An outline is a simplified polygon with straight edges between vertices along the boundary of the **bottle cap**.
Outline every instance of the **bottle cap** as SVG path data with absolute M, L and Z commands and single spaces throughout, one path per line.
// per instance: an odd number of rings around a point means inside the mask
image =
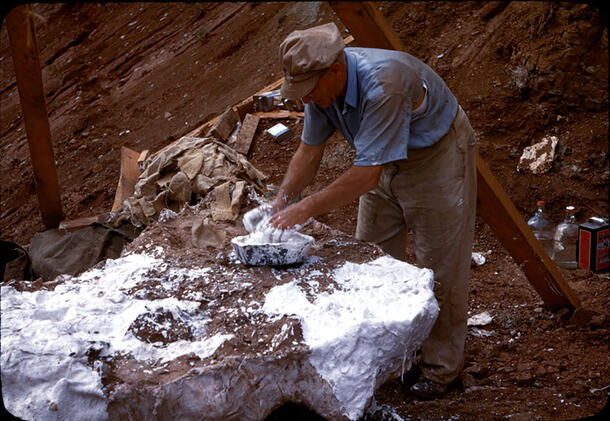
M 569 213 L 575 213 L 576 210 L 574 206 L 566 206 L 566 211 Z
M 536 202 L 538 206 L 543 206 L 545 205 L 545 201 L 543 200 L 539 200 Z

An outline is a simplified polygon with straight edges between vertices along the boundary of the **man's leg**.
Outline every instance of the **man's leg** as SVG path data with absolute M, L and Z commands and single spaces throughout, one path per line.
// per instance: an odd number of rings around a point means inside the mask
M 429 214 L 414 224 L 414 244 L 419 265 L 433 269 L 435 276 L 435 296 L 439 304 L 440 312 L 429 336 L 422 345 L 420 367 L 423 377 L 444 385 L 450 384 L 457 376 L 462 367 L 466 330 L 468 299 L 468 282 L 470 271 L 470 261 L 472 246 L 472 238 L 469 234 L 469 222 L 453 212 L 440 212 L 435 216 L 456 221 L 455 226 L 444 230 L 430 229 L 427 223 L 433 223 L 434 214 Z
M 383 251 L 395 258 L 404 261 L 406 257 L 406 229 L 402 209 L 390 195 L 389 184 L 397 169 L 390 164 L 384 168 L 377 188 L 361 196 L 359 202 L 358 218 L 355 236 L 357 239 L 374 243 L 381 247 Z
M 424 380 L 415 384 L 412 389 L 415 393 L 423 387 L 431 395 L 443 393 L 458 374 L 462 366 L 466 329 L 468 297 L 468 283 L 476 206 L 476 176 L 474 134 L 461 108 L 449 133 L 435 146 L 422 150 L 410 152 L 409 158 L 402 164 L 398 175 L 394 180 L 392 186 L 405 213 L 407 222 L 414 233 L 414 244 L 418 265 L 433 269 L 435 279 L 435 294 L 440 307 L 440 313 L 430 335 L 423 343 L 420 366 Z

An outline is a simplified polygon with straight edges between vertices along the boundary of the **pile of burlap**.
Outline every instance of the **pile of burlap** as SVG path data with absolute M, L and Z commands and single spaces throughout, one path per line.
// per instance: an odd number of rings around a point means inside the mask
M 194 198 L 201 199 L 213 190 L 215 199 L 211 205 L 212 215 L 215 220 L 235 220 L 238 216 L 246 185 L 250 185 L 261 194 L 266 189 L 263 180 L 267 177 L 258 170 L 242 155 L 228 146 L 212 138 L 183 137 L 176 143 L 154 154 L 147 159 L 145 169 L 140 176 L 136 184 L 134 194 L 123 202 L 121 208 L 111 219 L 111 225 L 117 225 L 126 220 L 130 220 L 133 225 L 138 226 L 148 225 L 157 220 L 162 209 L 166 208 L 178 212 Z

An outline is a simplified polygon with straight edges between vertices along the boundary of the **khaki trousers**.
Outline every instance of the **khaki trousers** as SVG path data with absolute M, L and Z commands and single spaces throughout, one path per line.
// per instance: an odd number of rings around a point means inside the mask
M 440 312 L 431 333 L 422 345 L 420 365 L 423 376 L 439 383 L 448 384 L 456 378 L 462 368 L 467 325 L 468 287 L 476 208 L 476 181 L 475 138 L 473 130 L 464 111 L 459 107 L 456 117 L 448 133 L 432 147 L 408 151 L 408 159 L 385 164 L 377 188 L 360 197 L 356 238 L 378 244 L 385 252 L 398 259 L 406 260 L 406 230 L 411 229 L 414 236 L 414 246 L 418 266 L 433 269 L 435 284 L 434 293 L 440 307 Z

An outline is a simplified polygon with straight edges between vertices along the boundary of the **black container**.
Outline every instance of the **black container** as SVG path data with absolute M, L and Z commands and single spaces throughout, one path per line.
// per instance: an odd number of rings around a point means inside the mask
M 600 218 L 590 218 L 587 222 L 579 225 L 577 251 L 578 254 L 577 259 L 579 268 L 590 270 L 597 273 L 606 270 L 610 267 L 609 250 L 610 252 L 610 225 L 604 220 Z

